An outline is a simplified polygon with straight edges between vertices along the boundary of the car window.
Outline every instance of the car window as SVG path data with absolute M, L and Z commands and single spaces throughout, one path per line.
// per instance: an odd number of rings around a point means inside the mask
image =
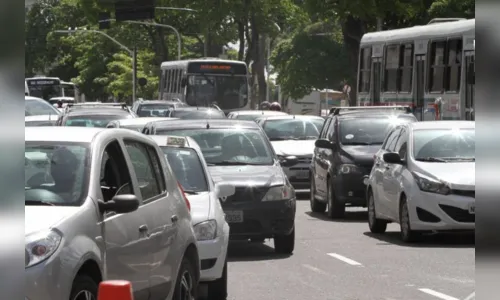
M 345 119 L 340 122 L 339 131 L 340 140 L 343 145 L 375 145 L 379 144 L 382 145 L 386 136 L 387 132 L 397 125 L 402 123 L 406 123 L 411 119 L 407 118 L 403 119 L 395 117 L 372 118 L 366 117 L 361 118 L 355 118 Z
M 207 164 L 220 165 L 238 164 L 247 165 L 270 165 L 274 164 L 274 153 L 270 146 L 264 133 L 258 129 L 233 128 L 213 129 L 195 129 L 173 130 L 166 128 L 156 129 L 156 134 L 161 135 L 190 136 L 197 142 L 202 151 Z
M 146 145 L 138 142 L 132 141 L 125 141 L 126 148 L 129 155 L 135 171 L 139 184 L 141 194 L 143 200 L 151 199 L 151 198 L 155 197 L 161 193 L 160 187 L 155 173 L 153 163 L 148 153 Z
M 147 150 L 152 163 L 159 187 L 161 192 L 165 192 L 167 189 L 165 181 L 165 174 L 159 158 L 158 153 L 155 148 L 148 145 L 146 145 Z
M 400 128 L 398 127 L 392 129 L 385 140 L 383 145 L 382 148 L 383 149 L 389 152 L 390 152 L 395 149 L 396 142 L 399 136 L 400 130 Z
M 254 121 L 263 116 L 261 115 L 263 114 L 239 114 L 234 117 L 235 119 L 244 120 Z
M 77 143 L 55 142 L 25 142 L 25 194 L 26 206 L 38 201 L 48 202 L 55 205 L 62 205 L 79 206 L 85 199 L 88 186 L 89 170 L 89 150 L 88 145 Z
M 310 119 L 287 119 L 267 120 L 264 124 L 263 128 L 266 133 L 268 137 L 271 141 L 288 140 L 316 140 L 319 136 L 320 131 L 322 126 L 323 126 L 324 120 L 319 118 L 318 119 L 312 118 Z
M 174 118 L 187 119 L 226 119 L 224 112 L 216 110 L 172 110 L 169 116 Z
M 68 116 L 63 126 L 89 127 L 105 128 L 111 121 L 123 119 L 125 117 L 122 115 L 92 115 L 88 115 L 78 116 Z
M 328 129 L 327 129 L 325 138 L 331 141 L 333 141 L 335 137 L 334 138 L 335 131 L 335 127 L 336 119 L 334 118 L 332 118 L 332 120 L 329 125 Z
M 174 107 L 174 105 L 172 104 L 164 103 L 161 103 L 157 104 L 145 104 L 141 105 L 138 109 L 137 114 L 140 117 L 164 117 L 169 109 Z
M 61 112 L 47 102 L 43 101 L 31 100 L 25 100 L 25 116 L 49 115 L 59 115 Z
M 399 153 L 400 157 L 404 160 L 406 159 L 407 149 L 407 137 L 408 133 L 406 129 L 407 128 L 402 127 L 399 136 L 395 149 L 394 153 L 395 152 Z
M 167 147 L 161 147 L 162 150 L 177 179 L 185 191 L 200 192 L 208 191 L 208 185 L 202 163 L 197 153 L 194 149 L 187 148 Z
M 332 118 L 327 118 L 322 127 L 320 134 L 320 138 L 324 139 L 326 137 L 326 133 L 332 120 Z
M 447 160 L 475 159 L 475 129 L 462 129 L 458 130 L 444 129 L 426 129 L 424 130 L 414 130 L 413 135 L 413 155 L 416 159 L 435 158 L 439 158 Z

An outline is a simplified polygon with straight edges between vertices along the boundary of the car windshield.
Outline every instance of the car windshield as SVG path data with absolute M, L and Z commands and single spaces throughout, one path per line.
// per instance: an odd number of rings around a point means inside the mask
M 341 144 L 346 145 L 382 145 L 388 130 L 392 129 L 395 125 L 414 121 L 410 118 L 386 117 L 382 118 L 356 118 L 341 120 L 339 123 L 339 137 Z
M 202 163 L 197 153 L 194 149 L 173 147 L 161 147 L 162 150 L 177 179 L 182 186 L 184 190 L 192 192 L 201 192 L 208 191 L 208 185 L 202 165 Z
M 456 160 L 475 161 L 475 129 L 422 129 L 413 131 L 413 155 L 416 160 L 425 160 L 435 159 L 450 160 Z
M 25 205 L 71 205 L 78 206 L 83 202 L 88 184 L 89 165 L 88 148 L 87 144 L 56 142 L 25 142 Z
M 164 129 L 157 129 L 157 135 L 191 136 L 199 145 L 203 153 L 205 159 L 208 165 L 272 165 L 274 161 L 272 152 L 266 138 L 260 130 L 256 129 L 227 128 L 219 129 L 192 129 L 174 130 L 166 128 Z
M 244 120 L 254 121 L 259 118 L 263 116 L 261 113 L 257 113 L 255 114 L 239 114 L 235 116 L 235 119 Z
M 325 120 L 321 118 L 317 118 L 303 119 L 298 118 L 296 119 L 289 119 L 267 120 L 264 124 L 263 128 L 266 133 L 268 137 L 271 141 L 288 140 L 314 140 L 318 138 L 322 127 Z
M 49 115 L 58 115 L 60 114 L 59 110 L 58 110 L 48 103 L 49 102 L 34 100 L 25 100 L 25 116 Z
M 170 103 L 158 103 L 156 104 L 144 104 L 140 105 L 137 114 L 140 117 L 161 117 L 165 116 L 169 109 L 174 107 L 174 104 Z
M 216 110 L 173 110 L 169 116 L 170 117 L 182 119 L 225 119 L 226 117 L 224 113 L 224 112 Z
M 112 121 L 117 120 L 124 119 L 124 115 L 85 115 L 83 116 L 69 116 L 65 122 L 64 126 L 87 127 L 93 127 L 104 128 Z

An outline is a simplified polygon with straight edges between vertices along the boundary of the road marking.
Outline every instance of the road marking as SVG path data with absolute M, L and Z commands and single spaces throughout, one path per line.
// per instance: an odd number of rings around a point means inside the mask
M 420 291 L 428 294 L 434 296 L 443 300 L 460 300 L 458 299 L 445 294 L 429 289 L 425 288 L 421 288 Z
M 324 275 L 328 275 L 328 273 L 324 271 L 313 266 L 307 264 L 303 264 L 302 266 L 314 272 Z
M 356 266 L 362 266 L 362 264 L 346 257 L 335 253 L 327 253 L 327 255 L 328 255 L 344 262 L 351 265 Z
M 463 300 L 474 300 L 475 298 L 475 292 L 474 292 L 466 298 Z

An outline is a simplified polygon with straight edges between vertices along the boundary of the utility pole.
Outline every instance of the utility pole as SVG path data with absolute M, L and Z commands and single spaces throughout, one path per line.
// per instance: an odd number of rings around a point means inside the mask
M 132 105 L 134 104 L 137 98 L 136 99 L 137 87 L 137 48 L 138 47 L 134 46 L 132 56 L 132 64 L 133 68 L 132 73 L 132 79 L 133 83 L 132 90 L 133 95 L 132 96 L 133 102 L 132 100 Z

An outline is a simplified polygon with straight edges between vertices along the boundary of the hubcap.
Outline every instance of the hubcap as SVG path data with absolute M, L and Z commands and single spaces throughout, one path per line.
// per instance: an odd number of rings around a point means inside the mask
M 96 300 L 95 296 L 92 293 L 92 292 L 85 290 L 83 290 L 76 294 L 73 300 Z
M 192 294 L 193 285 L 192 278 L 189 272 L 185 271 L 182 276 L 181 278 L 180 289 L 180 299 L 178 300 L 195 300 Z
M 370 225 L 373 225 L 375 222 L 375 211 L 373 195 L 371 194 L 370 193 L 368 209 L 368 213 L 369 221 Z

